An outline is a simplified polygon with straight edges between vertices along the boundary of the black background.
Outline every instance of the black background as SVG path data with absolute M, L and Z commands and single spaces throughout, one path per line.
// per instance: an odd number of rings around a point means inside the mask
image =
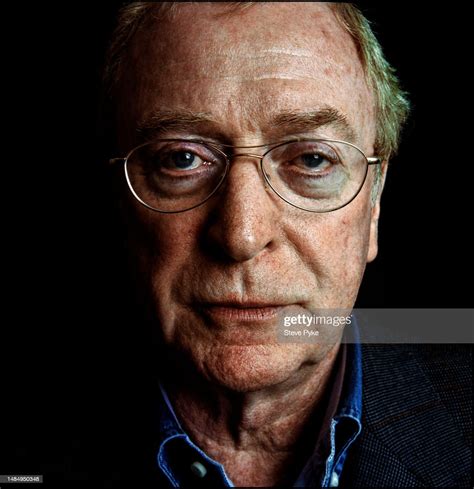
M 47 480 L 86 481 L 93 471 L 92 454 L 112 458 L 103 452 L 100 444 L 131 428 L 126 415 L 146 388 L 153 361 L 148 349 L 148 333 L 134 317 L 124 266 L 123 240 L 115 222 L 101 144 L 96 125 L 102 57 L 118 2 L 65 2 L 18 6 L 15 12 L 5 12 L 4 20 L 9 32 L 5 45 L 3 76 L 8 86 L 3 90 L 2 201 L 3 281 L 4 313 L 2 322 L 0 414 L 1 434 L 0 474 L 25 473 L 45 474 Z M 368 267 L 357 305 L 361 307 L 472 307 L 471 260 L 472 159 L 468 77 L 468 35 L 463 12 L 449 7 L 440 10 L 432 4 L 416 8 L 404 3 L 361 3 L 379 38 L 389 61 L 395 66 L 414 106 L 398 155 L 392 160 L 382 202 L 379 257 Z M 99 428 L 101 420 L 107 420 L 107 428 Z

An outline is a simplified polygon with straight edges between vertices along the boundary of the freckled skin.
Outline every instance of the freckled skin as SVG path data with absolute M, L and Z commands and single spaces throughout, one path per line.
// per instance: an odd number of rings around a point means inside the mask
M 235 300 L 270 299 L 297 303 L 308 311 L 318 308 L 351 308 L 355 301 L 366 263 L 377 254 L 376 231 L 379 206 L 371 204 L 372 167 L 360 195 L 345 208 L 326 214 L 309 213 L 290 206 L 265 186 L 256 158 L 235 159 L 223 188 L 204 205 L 185 213 L 166 215 L 150 211 L 127 195 L 131 245 L 143 290 L 151 297 L 155 318 L 175 376 L 169 391 L 184 425 L 200 445 L 224 465 L 235 485 L 267 485 L 286 481 L 282 471 L 302 449 L 303 430 L 325 388 L 339 345 L 337 337 L 332 344 L 278 344 L 274 332 L 256 332 L 230 327 L 215 331 L 191 306 L 197 300 L 225 298 Z M 122 153 L 135 146 L 134 131 L 137 123 L 157 108 L 182 108 L 211 113 L 233 145 L 261 145 L 278 137 L 266 123 L 268 111 L 305 110 L 331 105 L 340 110 L 356 130 L 358 146 L 370 157 L 375 134 L 374 101 L 364 79 L 362 69 L 349 35 L 340 27 L 328 6 L 320 3 L 264 3 L 225 17 L 214 16 L 222 7 L 215 4 L 183 5 L 174 18 L 153 31 L 152 24 L 137 36 L 130 51 L 126 75 L 121 83 L 118 128 Z M 339 137 L 333 130 L 327 130 L 326 137 Z

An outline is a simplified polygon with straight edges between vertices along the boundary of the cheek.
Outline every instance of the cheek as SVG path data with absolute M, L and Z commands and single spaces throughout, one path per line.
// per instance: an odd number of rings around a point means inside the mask
M 341 268 L 339 278 L 346 288 L 358 290 L 365 268 L 369 242 L 370 230 L 370 216 L 368 212 L 364 210 L 363 212 L 342 217 L 339 224 L 337 233 L 340 235 L 340 246 L 337 259 L 339 263 L 346 265 Z
M 133 258 L 140 272 L 139 282 L 146 287 L 150 287 L 160 293 L 170 295 L 170 284 L 185 264 L 193 261 L 194 255 L 199 246 L 197 238 L 202 220 L 198 211 L 196 210 L 181 214 L 160 214 L 132 204 L 129 211 L 129 247 Z
M 365 268 L 369 242 L 370 220 L 370 199 L 368 195 L 360 195 L 350 204 L 344 208 L 331 213 L 314 216 L 309 215 L 304 222 L 292 227 L 292 235 L 291 239 L 295 245 L 295 251 L 313 274 L 317 287 L 313 307 L 325 307 L 329 308 L 346 307 L 353 307 Z

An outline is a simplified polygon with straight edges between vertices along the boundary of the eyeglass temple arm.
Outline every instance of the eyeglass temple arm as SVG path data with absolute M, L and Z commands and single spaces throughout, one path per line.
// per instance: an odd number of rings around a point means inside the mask
M 126 159 L 127 158 L 111 158 L 113 159 L 109 159 L 108 164 L 110 165 L 114 165 L 121 162 L 123 163 Z
M 382 159 L 378 157 L 367 157 L 368 164 L 371 165 L 380 164 L 382 161 Z

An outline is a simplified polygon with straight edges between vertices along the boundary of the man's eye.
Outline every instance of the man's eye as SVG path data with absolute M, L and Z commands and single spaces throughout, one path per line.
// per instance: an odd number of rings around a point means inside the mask
M 281 169 L 279 170 L 297 177 L 301 177 L 305 176 L 310 178 L 326 176 L 342 164 L 340 156 L 336 149 L 325 142 L 319 141 L 303 141 L 301 142 L 289 143 L 276 148 L 271 154 L 272 161 Z
M 339 163 L 327 155 L 320 153 L 313 152 L 315 153 L 305 153 L 295 157 L 288 163 L 293 167 L 298 170 L 310 173 L 322 173 L 330 170 L 332 166 Z
M 304 167 L 305 168 L 313 170 L 322 170 L 330 166 L 331 162 L 321 154 L 314 153 L 312 154 L 305 154 L 296 159 L 294 163 Z
M 193 153 L 188 151 L 175 151 L 162 154 L 158 154 L 155 159 L 154 163 L 172 170 L 192 170 L 197 168 L 201 166 L 204 162 L 200 157 Z

